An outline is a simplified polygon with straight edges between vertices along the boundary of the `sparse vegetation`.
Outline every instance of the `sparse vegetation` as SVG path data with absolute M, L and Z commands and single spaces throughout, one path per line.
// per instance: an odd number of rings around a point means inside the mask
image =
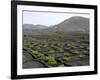
M 25 40 L 23 43 L 23 48 L 27 50 L 29 52 L 36 58 L 41 61 L 43 61 L 49 65 L 53 66 L 58 64 L 57 58 L 58 59 L 59 57 L 59 55 L 63 54 L 62 55 L 61 60 L 62 64 L 67 62 L 68 61 L 72 63 L 77 64 L 75 61 L 70 61 L 72 60 L 70 55 L 67 55 L 67 53 L 69 53 L 73 55 L 75 55 L 80 58 L 80 60 L 84 59 L 87 54 L 89 54 L 89 48 L 86 44 L 85 46 L 86 43 L 81 42 L 81 39 L 80 42 L 74 41 L 70 41 L 66 42 L 68 41 L 65 42 L 65 40 L 60 42 L 58 37 L 57 39 L 56 37 L 56 41 L 53 41 L 53 36 L 49 38 L 48 37 L 48 42 L 46 41 L 47 42 L 39 41 L 40 42 L 35 41 L 34 44 L 31 39 L 32 39 L 32 38 L 28 36 L 26 37 L 27 36 L 23 37 L 27 39 L 23 39 Z M 84 44 L 85 45 L 81 45 L 80 47 L 80 43 Z M 56 54 L 59 54 L 58 56 L 58 58 Z M 41 37 L 40 35 L 39 37 Z M 81 48 L 81 52 L 80 50 Z

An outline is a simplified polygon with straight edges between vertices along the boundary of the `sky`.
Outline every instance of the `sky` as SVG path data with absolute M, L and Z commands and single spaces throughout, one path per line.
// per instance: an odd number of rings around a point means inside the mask
M 43 25 L 48 26 L 48 27 L 59 23 L 73 16 L 79 16 L 89 18 L 89 14 L 84 14 L 80 13 L 82 14 L 78 13 L 66 13 L 68 12 L 64 13 L 50 12 L 42 12 L 28 11 L 23 11 L 23 24 L 28 24 L 39 25 Z

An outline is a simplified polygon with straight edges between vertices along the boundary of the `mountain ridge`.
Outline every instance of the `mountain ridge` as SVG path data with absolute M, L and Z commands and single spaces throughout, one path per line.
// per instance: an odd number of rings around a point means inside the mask
M 42 25 L 33 25 L 33 27 L 34 27 L 36 28 L 32 28 L 32 26 L 32 24 L 30 28 L 30 26 L 26 26 L 32 30 L 33 29 L 33 30 L 36 29 L 38 30 L 36 31 L 45 32 L 71 32 L 76 31 L 89 33 L 89 19 L 84 17 L 76 16 L 72 16 L 74 17 L 71 17 L 57 24 L 50 27 Z M 24 30 L 25 28 L 24 23 L 23 25 Z M 26 27 L 26 29 L 27 29 L 27 28 Z

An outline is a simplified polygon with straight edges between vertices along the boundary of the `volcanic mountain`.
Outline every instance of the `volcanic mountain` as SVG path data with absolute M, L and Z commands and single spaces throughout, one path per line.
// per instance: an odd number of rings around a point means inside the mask
M 82 32 L 89 33 L 89 19 L 84 17 L 76 16 L 74 16 L 61 22 L 55 25 L 47 27 L 48 26 L 41 25 L 37 25 L 27 24 L 23 24 L 23 29 L 26 29 L 24 30 L 29 29 L 34 31 L 34 29 L 38 31 L 36 32 L 40 31 L 38 32 Z

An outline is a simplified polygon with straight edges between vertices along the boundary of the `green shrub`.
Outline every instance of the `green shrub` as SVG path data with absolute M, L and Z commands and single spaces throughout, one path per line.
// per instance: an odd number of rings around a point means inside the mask
M 68 55 L 64 55 L 62 59 L 62 61 L 70 61 L 71 59 Z
M 85 57 L 85 55 L 81 54 L 78 55 L 81 59 Z
M 54 56 L 48 56 L 48 64 L 52 65 L 57 64 L 57 61 L 56 61 Z

